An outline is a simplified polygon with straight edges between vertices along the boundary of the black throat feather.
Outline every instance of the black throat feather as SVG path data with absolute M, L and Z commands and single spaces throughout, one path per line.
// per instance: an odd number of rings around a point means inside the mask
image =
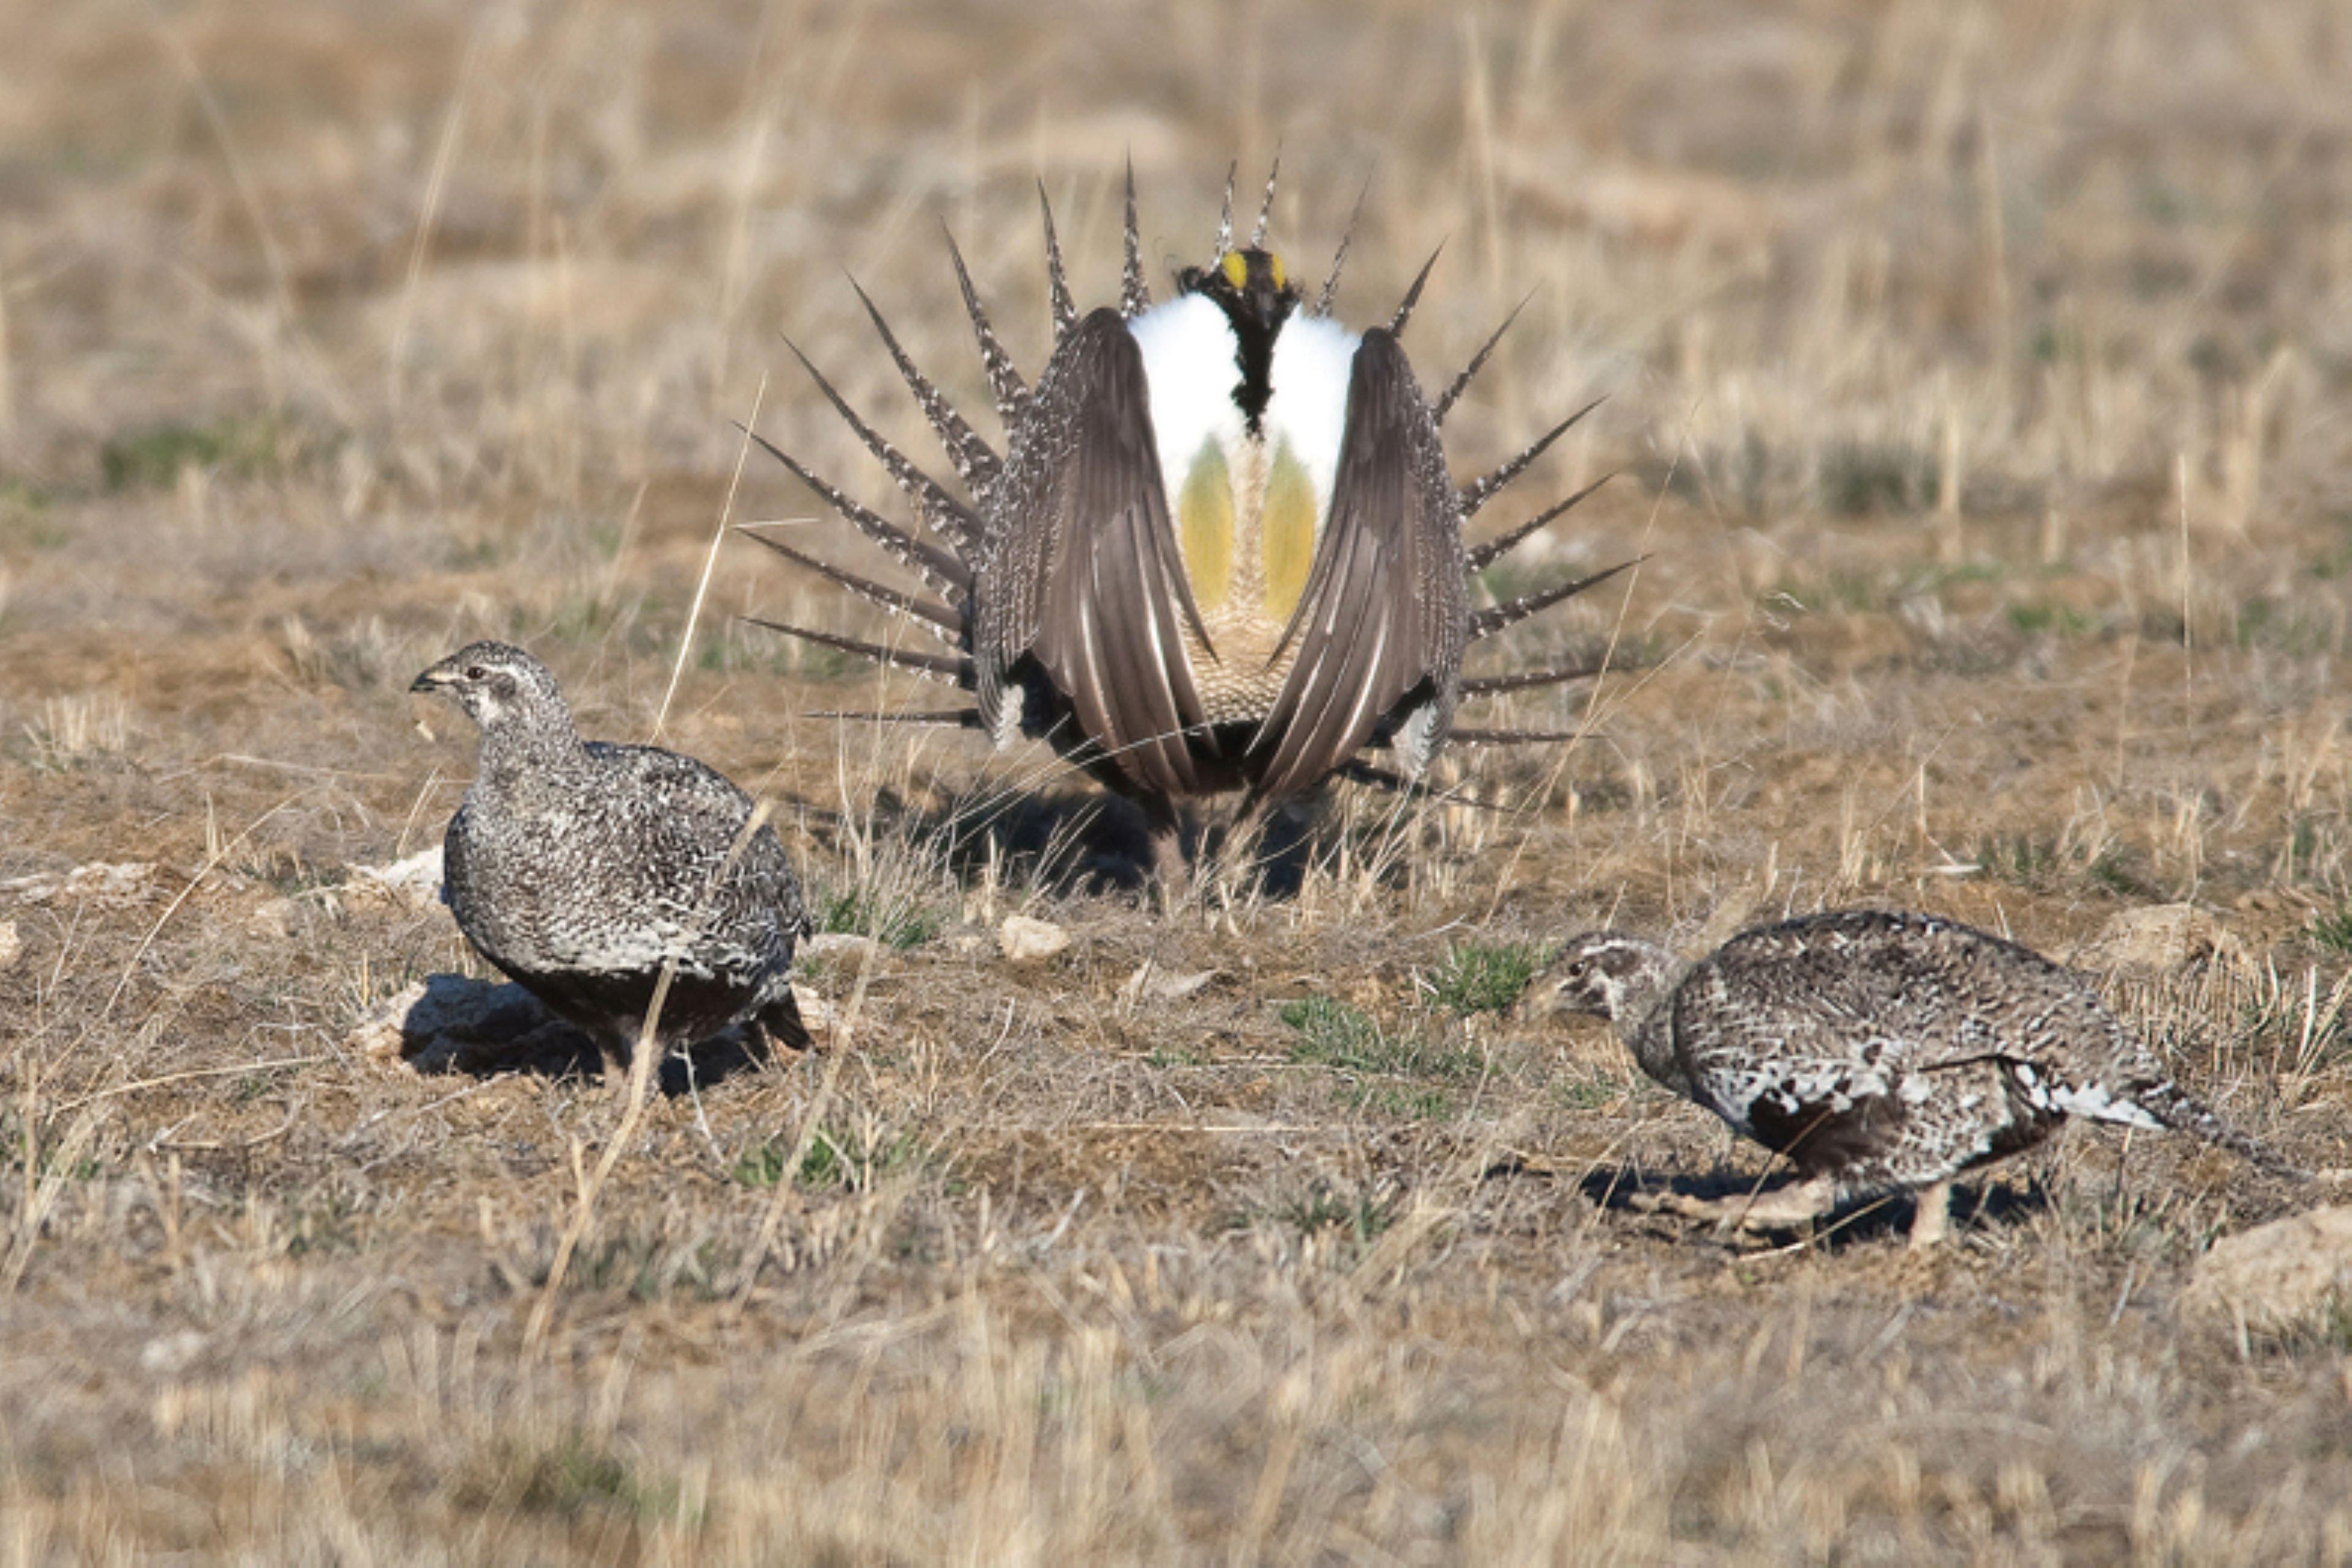
M 1298 304 L 1299 295 L 1282 275 L 1273 255 L 1255 248 L 1230 254 L 1220 266 L 1183 269 L 1176 275 L 1180 291 L 1205 295 L 1223 311 L 1236 336 L 1236 366 L 1241 375 L 1232 394 L 1253 438 L 1261 436 L 1262 418 L 1271 397 L 1271 360 L 1276 337 Z M 1241 279 L 1237 284 L 1229 269 L 1235 257 L 1240 258 Z

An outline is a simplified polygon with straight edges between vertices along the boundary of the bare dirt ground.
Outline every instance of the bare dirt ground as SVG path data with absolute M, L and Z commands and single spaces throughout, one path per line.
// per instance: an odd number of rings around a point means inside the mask
M 2185 1142 L 2087 1131 L 1977 1183 L 1941 1252 L 1906 1256 L 1898 1202 L 1810 1240 L 1727 1241 L 1624 1206 L 1633 1186 L 1751 1183 L 1765 1161 L 1640 1079 L 1607 1037 L 1509 1008 L 1533 961 L 1606 917 L 1697 946 L 1779 911 L 1870 901 L 1944 910 L 2065 954 L 2138 909 L 2193 901 L 2224 933 L 2207 960 L 2116 976 L 2111 994 L 2231 1117 L 2310 1166 L 2339 1166 L 2352 1100 L 2352 753 L 2342 725 L 2352 472 L 2352 17 L 2331 5 L 1213 5 L 9 4 L 0 89 L 0 1558 L 514 1562 L 2343 1561 L 2352 1553 L 2352 1318 L 2245 1337 L 2182 1310 L 2182 1286 L 2211 1241 L 2315 1200 Z M 937 229 L 946 221 L 1033 371 L 1046 337 L 1034 185 L 1051 193 L 1086 303 L 1116 289 L 1118 173 L 1133 155 L 1154 262 L 1201 260 L 1228 158 L 1249 184 L 1278 142 L 1286 173 L 1274 237 L 1316 276 L 1370 175 L 1341 314 L 1382 320 L 1430 247 L 1448 244 L 1407 346 L 1440 382 L 1526 291 L 1525 315 L 1447 434 L 1466 478 L 1593 395 L 1610 398 L 1480 530 L 1619 470 L 1492 592 L 1646 553 L 1642 570 L 1480 656 L 1481 669 L 1614 647 L 1629 671 L 1480 720 L 1580 729 L 1574 744 L 1467 759 L 1458 782 L 1500 811 L 1333 790 L 1290 887 L 1219 862 L 1167 913 L 1098 873 L 1134 825 L 1044 755 L 804 714 L 950 698 L 790 646 L 741 616 L 879 631 L 837 591 L 731 535 L 688 624 L 721 522 L 811 516 L 813 499 L 740 446 L 746 421 L 877 503 L 896 499 L 778 342 L 787 333 L 913 451 L 929 448 L 842 274 L 854 274 L 960 398 L 985 406 Z M 415 669 L 481 634 L 531 646 L 606 737 L 661 732 L 774 802 L 836 942 L 806 982 L 849 1026 L 841 1049 L 670 1083 L 616 1150 L 616 1097 L 539 1058 L 406 1062 L 353 1034 L 371 1008 L 427 973 L 478 973 L 446 915 L 354 877 L 435 843 L 473 761 L 462 721 L 404 696 Z M 1066 951 L 1015 968 L 994 939 L 1011 913 L 1064 926 Z M 834 558 L 880 570 L 831 522 L 804 529 Z

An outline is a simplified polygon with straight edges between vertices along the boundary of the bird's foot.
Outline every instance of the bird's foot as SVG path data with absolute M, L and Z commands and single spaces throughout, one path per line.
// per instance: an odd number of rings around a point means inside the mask
M 1764 1192 L 1714 1199 L 1703 1199 L 1677 1193 L 1632 1194 L 1628 1205 L 1642 1212 L 1668 1213 L 1710 1224 L 1719 1231 L 1751 1230 L 1793 1230 L 1806 1227 L 1833 1208 L 1837 1197 L 1833 1184 L 1822 1178 L 1785 1185 Z

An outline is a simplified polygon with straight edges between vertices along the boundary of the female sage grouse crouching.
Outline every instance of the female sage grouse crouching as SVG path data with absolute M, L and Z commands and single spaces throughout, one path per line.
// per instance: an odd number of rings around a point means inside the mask
M 2021 945 L 1951 921 L 1912 913 L 1843 910 L 1747 931 L 1694 964 L 1642 938 L 1602 931 L 1571 940 L 1539 986 L 1551 1010 L 1608 1017 L 1648 1076 L 1792 1161 L 1804 1182 L 1752 1203 L 1670 1205 L 1702 1216 L 1776 1226 L 1806 1223 L 1850 1194 L 1878 1188 L 1921 1189 L 1911 1241 L 1920 1247 L 1941 1237 L 1954 1176 L 2042 1142 L 2068 1116 L 2192 1132 L 2277 1173 L 2296 1174 L 2271 1150 L 2231 1127 L 2197 1098 L 2087 990 L 2081 977 Z
M 611 1079 L 641 1037 L 665 965 L 675 965 L 655 1026 L 661 1050 L 687 1047 L 748 1019 L 771 1036 L 796 1042 L 804 1038 L 787 977 L 795 944 L 809 930 L 796 879 L 773 832 L 753 823 L 753 803 L 731 783 L 698 761 L 661 749 L 583 742 L 552 676 L 521 649 L 487 640 L 470 645 L 418 675 L 411 690 L 452 694 L 481 728 L 478 773 L 446 834 L 446 897 L 462 933 L 489 962 L 597 1042 Z
M 1399 342 L 1428 268 L 1385 325 L 1353 331 L 1331 318 L 1339 266 L 1313 298 L 1265 241 L 1274 181 L 1246 245 L 1234 243 L 1231 184 L 1209 262 L 1176 272 L 1174 298 L 1155 305 L 1146 282 L 1131 170 L 1126 190 L 1124 279 L 1118 307 L 1077 311 L 1047 213 L 1045 253 L 1056 341 L 1034 388 L 994 334 L 959 254 L 953 262 L 1006 437 L 1000 455 L 915 366 L 868 300 L 874 325 L 971 496 L 969 503 L 916 467 L 808 366 L 819 388 L 910 499 L 932 539 L 870 510 L 789 455 L 766 448 L 853 525 L 926 581 L 932 597 L 873 583 L 763 534 L 761 542 L 890 610 L 941 646 L 910 650 L 767 621 L 775 629 L 887 662 L 970 691 L 969 709 L 870 717 L 967 723 L 1000 744 L 1040 737 L 1144 808 L 1162 876 L 1181 877 L 1179 802 L 1226 791 L 1244 791 L 1244 816 L 1347 771 L 1391 783 L 1418 779 L 1446 741 L 1500 742 L 1565 738 L 1455 725 L 1462 700 L 1575 679 L 1589 668 L 1467 674 L 1464 657 L 1475 644 L 1612 574 L 1604 571 L 1484 609 L 1473 604 L 1475 574 L 1580 500 L 1581 491 L 1487 542 L 1466 543 L 1463 528 L 1581 415 L 1572 416 L 1485 475 L 1457 485 L 1440 438 L 1442 422 L 1496 344 L 1493 338 L 1436 396 L 1425 396 Z M 1379 773 L 1359 760 L 1365 748 L 1386 748 L 1395 771 Z

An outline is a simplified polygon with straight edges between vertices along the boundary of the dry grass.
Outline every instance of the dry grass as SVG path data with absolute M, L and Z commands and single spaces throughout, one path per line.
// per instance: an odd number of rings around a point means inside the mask
M 1610 913 L 1697 944 L 1753 916 L 1857 899 L 1934 907 L 2063 952 L 2133 906 L 2191 899 L 2221 913 L 2248 962 L 2116 990 L 2231 1115 L 2312 1164 L 2338 1164 L 2351 1089 L 2352 777 L 2333 675 L 2346 641 L 2347 32 L 2331 5 L 1443 6 L 754 7 L 49 6 L 8 0 L 0 154 L 0 1544 L 7 1562 L 195 1558 L 339 1561 L 2345 1561 L 2352 1547 L 2352 1385 L 2341 1334 L 2240 1347 L 2174 1310 L 2209 1240 L 2302 1202 L 2218 1154 L 2091 1133 L 1979 1186 L 1985 1211 L 1937 1258 L 1903 1257 L 1900 1212 L 1863 1215 L 1821 1245 L 1754 1254 L 1607 1204 L 1612 1183 L 1756 1175 L 1754 1154 L 1640 1081 L 1611 1042 L 1491 1010 L 1532 951 Z M 1409 340 L 1426 380 L 1448 375 L 1523 289 L 1533 302 L 1451 432 L 1467 473 L 1595 392 L 1611 399 L 1545 466 L 1556 491 L 1625 469 L 1538 554 L 1556 572 L 1653 552 L 1633 586 L 1523 634 L 1515 659 L 1620 647 L 1655 668 L 1513 713 L 1589 729 L 1554 754 L 1475 760 L 1464 782 L 1505 812 L 1334 792 L 1287 888 L 1226 851 L 1165 916 L 1104 875 L 1135 825 L 1037 754 L 799 716 L 871 701 L 875 679 L 742 626 L 742 613 L 858 626 L 840 595 L 731 539 L 684 636 L 760 385 L 762 431 L 874 499 L 888 486 L 788 363 L 784 331 L 913 450 L 927 447 L 839 272 L 871 289 L 926 366 L 979 402 L 935 223 L 950 222 L 1031 366 L 1045 333 L 1032 182 L 1043 177 L 1088 300 L 1112 287 L 1118 164 L 1134 156 L 1155 258 L 1199 250 L 1225 162 L 1281 142 L 1277 237 L 1315 270 L 1371 172 L 1342 309 L 1382 315 L 1430 245 L 1452 241 Z M 422 1073 L 343 1044 L 369 1004 L 467 955 L 446 918 L 345 884 L 436 837 L 471 763 L 464 736 L 415 734 L 406 679 L 481 633 L 530 643 L 605 735 L 662 732 L 770 797 L 831 925 L 884 939 L 812 974 L 862 1044 L 651 1100 L 551 1292 L 556 1249 L 621 1110 L 577 1079 Z M 1067 925 L 1066 953 L 1015 972 L 991 934 L 1013 911 Z M 805 518 L 812 500 L 755 460 L 734 514 Z

